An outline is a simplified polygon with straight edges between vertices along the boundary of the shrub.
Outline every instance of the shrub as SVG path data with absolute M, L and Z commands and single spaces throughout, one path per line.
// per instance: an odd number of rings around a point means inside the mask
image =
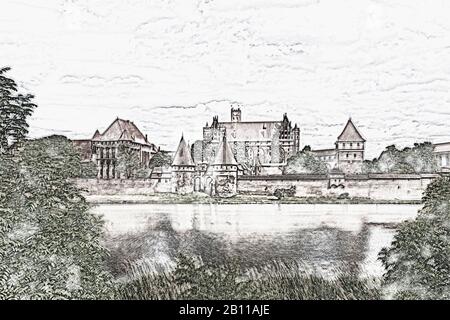
M 328 168 L 325 162 L 322 161 L 316 157 L 313 152 L 311 152 L 310 148 L 305 147 L 304 149 L 291 157 L 287 160 L 287 164 L 283 169 L 283 174 L 324 174 L 328 173 Z
M 104 228 L 101 218 L 90 213 L 88 204 L 76 186 L 69 179 L 78 173 L 79 163 L 76 159 L 66 158 L 63 150 L 70 150 L 71 144 L 68 140 L 61 140 L 62 145 L 56 146 L 52 139 L 39 139 L 24 143 L 14 156 L 0 155 L 0 299 L 91 299 L 111 296 L 111 278 L 105 266 L 107 252 L 99 242 Z
M 422 201 L 423 206 L 415 220 L 402 223 L 399 228 L 390 247 L 382 249 L 379 256 L 386 270 L 384 277 L 386 281 L 385 290 L 395 298 L 402 299 L 450 299 L 450 177 L 442 177 L 432 182 L 427 188 Z
M 296 190 L 296 186 L 292 186 L 289 188 L 276 188 L 273 194 L 276 198 L 281 199 L 287 196 L 290 197 L 291 197 L 295 196 Z

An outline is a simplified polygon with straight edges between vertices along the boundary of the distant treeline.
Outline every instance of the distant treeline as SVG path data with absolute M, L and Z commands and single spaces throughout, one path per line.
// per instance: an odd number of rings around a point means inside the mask
M 432 173 L 437 172 L 439 168 L 438 166 L 433 152 L 434 148 L 430 142 L 425 142 L 421 143 L 415 143 L 413 147 L 406 147 L 401 150 L 394 145 L 390 145 L 383 151 L 379 157 L 372 160 L 365 160 L 363 163 L 363 173 Z
M 378 158 L 363 161 L 361 171 L 366 174 L 371 173 L 407 173 L 411 174 L 418 173 L 433 173 L 438 171 L 439 167 L 437 163 L 433 152 L 434 148 L 430 141 L 421 143 L 415 143 L 413 147 L 406 147 L 400 150 L 395 145 L 391 145 L 385 148 Z M 306 146 L 304 149 L 288 159 L 287 164 L 283 170 L 283 174 L 326 174 L 329 170 L 326 163 L 318 158 L 311 149 L 310 146 Z

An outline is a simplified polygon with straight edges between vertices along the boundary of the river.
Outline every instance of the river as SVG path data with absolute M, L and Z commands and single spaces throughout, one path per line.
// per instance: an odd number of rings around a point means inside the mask
M 311 270 L 331 274 L 337 270 L 360 266 L 363 274 L 369 276 L 380 276 L 383 271 L 382 265 L 377 259 L 378 252 L 392 241 L 396 226 L 401 222 L 415 217 L 421 205 L 353 204 L 245 204 L 240 205 L 178 204 L 174 205 L 160 204 L 114 204 L 112 205 L 96 205 L 92 210 L 96 214 L 104 215 L 107 245 L 118 259 L 138 260 L 143 258 L 158 266 L 172 262 L 178 252 L 199 256 L 205 261 L 219 261 L 232 257 L 239 257 L 240 261 L 247 266 L 261 265 L 273 260 L 282 259 L 286 261 L 295 260 Z

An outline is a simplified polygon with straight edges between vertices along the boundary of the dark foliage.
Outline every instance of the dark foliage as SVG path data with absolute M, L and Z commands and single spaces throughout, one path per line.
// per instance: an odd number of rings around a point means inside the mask
M 80 174 L 80 158 L 66 138 L 58 136 L 28 141 L 24 140 L 28 127 L 26 120 L 35 106 L 29 102 L 32 96 L 14 96 L 17 87 L 13 80 L 1 76 L 8 69 L 1 69 L 0 74 L 0 92 L 1 96 L 0 115 L 0 243 L 0 299 L 50 299 L 111 297 L 111 278 L 104 266 L 106 251 L 100 244 L 100 237 L 102 233 L 102 221 L 100 217 L 90 214 L 88 204 L 70 178 Z
M 324 162 L 319 159 L 311 152 L 311 148 L 307 145 L 303 150 L 294 155 L 287 160 L 287 164 L 283 169 L 283 174 L 324 174 L 328 173 L 328 168 L 325 162 Z
M 140 163 L 139 155 L 137 151 L 124 145 L 120 145 L 118 150 L 117 161 L 117 170 L 121 176 L 126 179 L 135 178 L 141 178 L 145 177 L 145 172 L 142 172 L 142 167 Z
M 285 197 L 294 197 L 296 192 L 296 186 L 292 186 L 289 188 L 276 188 L 273 195 L 279 199 L 281 199 Z
M 450 299 L 450 177 L 443 177 L 434 181 L 428 186 L 423 199 L 423 206 L 415 220 L 402 223 L 399 228 L 390 247 L 382 249 L 379 256 L 386 270 L 385 277 L 387 291 L 391 291 L 395 298 L 402 299 Z
M 131 268 L 129 275 L 131 279 L 118 285 L 118 297 L 124 299 L 295 299 L 380 299 L 379 283 L 372 279 L 360 279 L 353 274 L 343 273 L 333 279 L 327 279 L 321 276 L 302 272 L 300 267 L 297 263 L 272 262 L 262 267 L 243 270 L 239 267 L 240 263 L 232 260 L 221 264 L 206 264 L 196 259 L 182 255 L 178 257 L 176 266 L 170 271 L 160 273 L 148 272 L 149 268 L 144 264 L 136 265 Z
M 17 85 L 15 81 L 5 76 L 5 72 L 9 72 L 10 68 L 0 68 L 0 153 L 8 152 L 11 146 L 21 142 L 26 137 L 28 130 L 27 118 L 31 115 L 36 106 L 32 101 L 34 97 L 29 94 L 24 95 L 18 92 Z
M 429 142 L 425 142 L 423 143 L 415 143 L 412 148 L 405 148 L 401 150 L 397 149 L 395 145 L 388 146 L 381 154 L 379 158 L 373 159 L 372 161 L 366 160 L 363 164 L 363 172 L 368 173 L 433 173 L 439 170 L 433 152 L 433 145 Z

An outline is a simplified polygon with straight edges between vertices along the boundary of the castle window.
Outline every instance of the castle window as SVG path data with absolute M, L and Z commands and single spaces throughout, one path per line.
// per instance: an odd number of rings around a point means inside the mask
M 347 158 L 349 158 L 349 154 L 347 152 L 346 157 Z
M 354 146 L 352 145 L 354 144 L 350 143 L 350 147 Z
M 345 147 L 345 143 L 344 142 L 342 146 Z
M 360 145 L 360 143 L 357 143 L 357 147 L 361 146 Z
M 354 158 L 358 157 L 357 156 L 356 152 L 354 155 Z

